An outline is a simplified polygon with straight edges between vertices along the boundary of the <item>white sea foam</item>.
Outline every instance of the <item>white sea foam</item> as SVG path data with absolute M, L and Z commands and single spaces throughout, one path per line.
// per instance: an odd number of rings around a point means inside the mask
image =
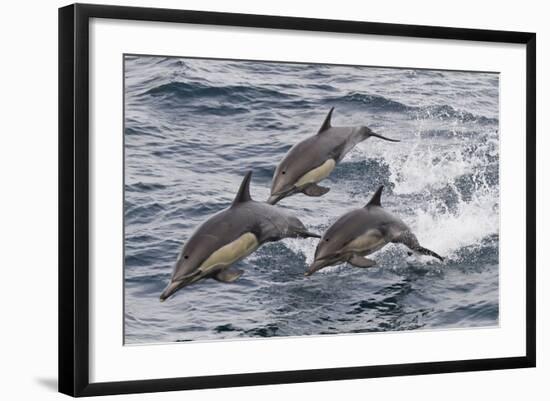
M 419 209 L 410 225 L 417 236 L 421 244 L 451 259 L 455 256 L 457 251 L 464 247 L 478 244 L 488 236 L 499 232 L 498 193 L 487 190 L 473 195 L 472 199 L 468 201 L 461 200 L 453 211 L 440 212 L 437 208 L 436 203 L 430 204 L 428 209 Z
M 306 262 L 308 265 L 313 262 L 314 255 L 318 240 L 314 238 L 303 239 L 299 238 L 288 238 L 283 240 L 284 245 L 291 250 L 294 254 L 302 254 L 306 258 Z
M 393 192 L 397 194 L 409 194 L 422 191 L 427 187 L 438 188 L 446 185 L 454 179 L 459 176 L 473 172 L 476 164 L 466 159 L 460 147 L 442 154 L 431 147 L 421 146 L 415 143 L 410 152 L 392 160 L 390 166 L 390 170 L 391 174 L 390 179 L 394 184 Z

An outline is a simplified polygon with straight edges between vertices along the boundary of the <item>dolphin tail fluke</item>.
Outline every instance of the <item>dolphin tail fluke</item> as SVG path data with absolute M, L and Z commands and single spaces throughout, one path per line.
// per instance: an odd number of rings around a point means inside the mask
M 369 136 L 373 136 L 387 141 L 394 142 L 400 142 L 400 140 L 392 139 L 375 133 L 371 131 L 369 134 Z

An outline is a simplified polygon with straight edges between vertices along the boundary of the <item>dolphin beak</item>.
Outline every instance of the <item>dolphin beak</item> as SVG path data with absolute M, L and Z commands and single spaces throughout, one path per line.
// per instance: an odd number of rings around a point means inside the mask
M 279 191 L 271 194 L 267 201 L 267 203 L 273 205 L 277 203 L 282 199 L 286 197 L 294 194 L 301 191 L 299 189 L 293 186 L 288 189 Z
M 284 192 L 280 193 L 271 194 L 267 201 L 268 204 L 274 205 L 286 196 L 286 193 Z
M 172 295 L 180 289 L 194 283 L 199 280 L 205 277 L 204 272 L 198 270 L 188 275 L 184 276 L 176 281 L 171 281 L 161 294 L 160 297 L 160 301 L 163 302 Z
M 178 290 L 182 287 L 182 281 L 178 281 L 174 282 L 170 282 L 169 284 L 160 295 L 160 301 L 163 302 L 172 295 Z
M 280 199 L 281 198 L 277 195 L 270 195 L 267 201 L 267 203 L 273 205 L 277 203 Z
M 308 268 L 308 269 L 304 274 L 305 276 L 309 276 L 327 266 L 331 264 L 325 259 L 318 259 L 320 260 L 315 260 Z

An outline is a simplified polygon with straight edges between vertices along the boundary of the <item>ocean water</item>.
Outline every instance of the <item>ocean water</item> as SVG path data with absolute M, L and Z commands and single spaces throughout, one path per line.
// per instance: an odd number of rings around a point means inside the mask
M 125 265 L 124 269 L 125 343 L 130 344 L 410 330 L 498 326 L 499 309 L 499 74 L 487 73 L 199 59 L 169 57 L 125 56 L 125 131 Z M 386 185 L 381 204 L 407 222 L 422 244 L 447 258 L 443 263 L 430 257 L 408 256 L 405 247 L 391 244 L 371 256 L 379 265 L 367 270 L 341 265 L 327 268 L 307 278 L 303 275 L 313 256 L 317 239 L 289 239 L 264 245 L 236 266 L 246 273 L 232 285 L 206 279 L 181 290 L 162 304 L 158 297 L 169 281 L 174 262 L 184 242 L 201 222 L 230 204 L 246 171 L 253 170 L 251 193 L 254 200 L 267 200 L 274 168 L 293 144 L 316 133 L 331 106 L 335 108 L 332 121 L 335 126 L 367 125 L 377 133 L 402 141 L 395 144 L 371 137 L 353 149 L 322 184 L 332 189 L 323 197 L 311 198 L 301 194 L 284 199 L 277 205 L 293 212 L 311 230 L 321 233 L 342 214 L 365 204 L 379 184 Z

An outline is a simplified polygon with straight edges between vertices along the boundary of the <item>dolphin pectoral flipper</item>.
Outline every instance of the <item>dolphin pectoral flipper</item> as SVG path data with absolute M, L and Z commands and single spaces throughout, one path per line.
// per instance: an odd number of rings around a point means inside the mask
M 245 272 L 241 270 L 236 268 L 231 267 L 221 271 L 212 277 L 218 281 L 226 283 L 231 283 L 238 279 L 238 278 Z
M 376 261 L 363 257 L 357 255 L 353 255 L 347 262 L 353 266 L 360 268 L 367 268 L 372 267 L 376 265 Z
M 330 188 L 320 186 L 316 184 L 309 184 L 303 191 L 303 193 L 309 196 L 315 197 L 319 197 L 325 194 L 330 191 Z
M 421 246 L 418 241 L 415 235 L 412 232 L 408 231 L 401 234 L 395 238 L 392 242 L 399 243 L 403 244 L 412 250 L 420 254 L 434 257 L 438 259 L 443 262 L 444 258 L 439 255 L 435 252 Z

